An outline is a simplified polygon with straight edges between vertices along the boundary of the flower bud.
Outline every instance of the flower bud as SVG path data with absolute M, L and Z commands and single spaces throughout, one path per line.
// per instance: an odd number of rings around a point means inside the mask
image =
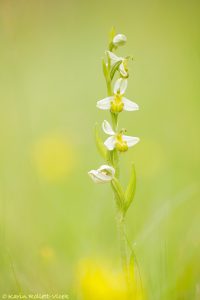
M 121 46 L 125 45 L 125 44 L 127 40 L 126 36 L 122 34 L 117 34 L 113 39 L 113 45 L 116 46 Z

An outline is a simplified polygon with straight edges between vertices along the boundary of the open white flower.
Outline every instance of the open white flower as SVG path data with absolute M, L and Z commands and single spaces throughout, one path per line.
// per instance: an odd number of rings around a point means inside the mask
M 118 133 L 114 132 L 114 131 L 108 121 L 104 120 L 103 124 L 102 125 L 103 131 L 107 134 L 111 136 L 105 140 L 104 144 L 108 150 L 112 151 L 115 147 L 118 151 L 122 152 L 124 152 L 126 151 L 131 147 L 138 143 L 140 139 L 137 137 L 128 136 L 123 134 L 124 131 L 122 129 L 122 131 Z
M 114 36 L 113 41 L 112 41 L 115 46 L 122 46 L 126 43 L 127 39 L 125 35 L 123 34 L 118 34 Z
M 106 165 L 102 165 L 99 169 L 96 170 L 92 170 L 88 172 L 89 175 L 95 183 L 106 183 L 112 180 L 115 174 L 115 169 L 113 167 Z
M 97 102 L 97 107 L 102 110 L 109 110 L 114 113 L 118 113 L 124 110 L 125 111 L 134 111 L 139 109 L 139 106 L 135 103 L 128 99 L 124 97 L 124 94 L 126 90 L 128 83 L 127 79 L 120 78 L 115 82 L 114 89 L 114 95 L 103 99 Z
M 112 52 L 111 51 L 107 51 L 108 54 L 111 60 L 111 65 L 115 64 L 116 63 L 121 61 L 121 64 L 119 66 L 119 70 L 121 75 L 126 78 L 128 77 L 128 59 L 123 57 L 119 57 Z

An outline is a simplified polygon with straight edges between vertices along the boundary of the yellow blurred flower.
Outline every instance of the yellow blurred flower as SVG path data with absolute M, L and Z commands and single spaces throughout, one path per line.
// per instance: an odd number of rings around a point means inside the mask
M 40 253 L 39 253 L 43 260 L 48 262 L 53 260 L 55 256 L 55 254 L 53 248 L 52 248 L 48 246 L 44 246 L 40 249 Z
M 43 138 L 37 141 L 33 148 L 33 157 L 34 163 L 39 174 L 43 178 L 49 181 L 59 181 L 66 177 L 70 173 L 74 167 L 75 161 L 74 156 L 74 152 L 72 148 L 72 144 L 65 136 L 59 135 L 51 135 Z
M 108 265 L 99 261 L 87 259 L 80 262 L 77 269 L 76 276 L 76 289 L 80 294 L 80 299 L 85 300 L 143 300 L 141 289 L 137 291 L 137 295 L 130 296 L 128 293 L 126 284 L 124 278 L 123 272 L 117 271 L 112 270 Z

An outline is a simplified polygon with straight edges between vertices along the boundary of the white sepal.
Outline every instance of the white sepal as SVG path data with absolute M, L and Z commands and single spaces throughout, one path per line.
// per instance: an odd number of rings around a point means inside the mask
M 104 143 L 104 144 L 109 151 L 110 151 L 114 150 L 115 146 L 116 139 L 115 136 L 110 136 L 112 137 L 107 138 L 105 142 Z
M 124 97 L 123 96 L 122 101 L 124 104 L 123 110 L 126 111 L 134 111 L 139 110 L 139 108 L 138 104 L 137 104 L 134 102 L 133 102 L 130 100 Z
M 98 101 L 96 106 L 98 106 L 96 107 L 102 110 L 106 110 L 110 109 L 110 104 L 113 98 L 114 97 L 107 97 L 103 99 Z
M 104 120 L 102 124 L 102 128 L 105 133 L 112 136 L 116 134 L 115 133 L 112 128 L 109 122 L 105 120 Z
M 119 61 L 123 61 L 123 58 L 121 57 L 119 57 L 112 52 L 111 51 L 107 51 L 108 54 L 111 60 L 111 63 L 115 63 Z
M 114 87 L 114 94 L 120 93 L 118 94 L 123 95 L 125 92 L 127 88 L 128 83 L 127 79 L 120 78 L 116 80 Z
M 140 140 L 138 137 L 134 137 L 130 136 L 122 135 L 123 140 L 127 142 L 128 147 L 131 147 L 138 143 Z

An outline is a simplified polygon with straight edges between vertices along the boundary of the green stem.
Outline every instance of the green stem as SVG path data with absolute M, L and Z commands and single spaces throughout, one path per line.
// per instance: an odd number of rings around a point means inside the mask
M 125 279 L 127 285 L 128 291 L 130 288 L 129 269 L 129 265 L 127 249 L 127 243 L 125 231 L 125 224 L 124 219 L 122 215 L 123 214 L 118 214 L 117 219 L 118 230 L 119 236 L 120 246 L 121 260 L 122 268 L 124 273 Z
M 112 94 L 111 81 L 109 80 L 107 80 L 106 84 L 107 82 L 107 92 L 108 96 L 111 96 Z
M 112 84 L 111 80 L 112 81 L 110 77 L 110 71 L 111 63 L 110 58 L 111 57 L 107 56 L 108 60 L 107 71 L 107 76 L 106 80 L 107 88 L 107 92 L 108 96 L 111 96 L 112 94 L 112 89 L 111 82 Z
M 126 281 L 128 292 L 130 289 L 130 285 L 129 266 L 129 262 L 127 250 L 127 243 L 125 229 L 125 224 L 124 219 L 123 212 L 119 212 L 117 215 L 117 225 L 119 234 L 120 248 L 121 258 L 122 268 L 124 273 L 125 279 L 125 283 Z M 108 55 L 107 76 L 106 75 L 107 92 L 108 96 L 112 96 L 112 80 L 110 77 L 110 71 L 111 63 L 110 58 Z M 112 154 L 113 162 L 114 163 L 113 167 L 115 168 L 116 172 L 115 176 L 119 179 L 119 157 L 118 153 L 115 149 Z M 118 124 L 118 114 L 115 114 L 111 112 L 111 117 L 112 121 L 113 129 L 116 133 L 117 130 Z M 113 47 L 108 50 L 112 51 Z M 115 157 L 113 157 L 114 154 Z
M 129 247 L 131 254 L 129 267 L 130 285 L 132 280 L 132 284 L 134 284 L 135 278 L 135 267 L 138 274 L 141 288 L 143 294 L 143 285 L 142 276 L 140 271 L 140 267 L 135 253 L 132 245 L 128 238 L 126 230 L 124 232 L 127 243 L 128 248 Z

